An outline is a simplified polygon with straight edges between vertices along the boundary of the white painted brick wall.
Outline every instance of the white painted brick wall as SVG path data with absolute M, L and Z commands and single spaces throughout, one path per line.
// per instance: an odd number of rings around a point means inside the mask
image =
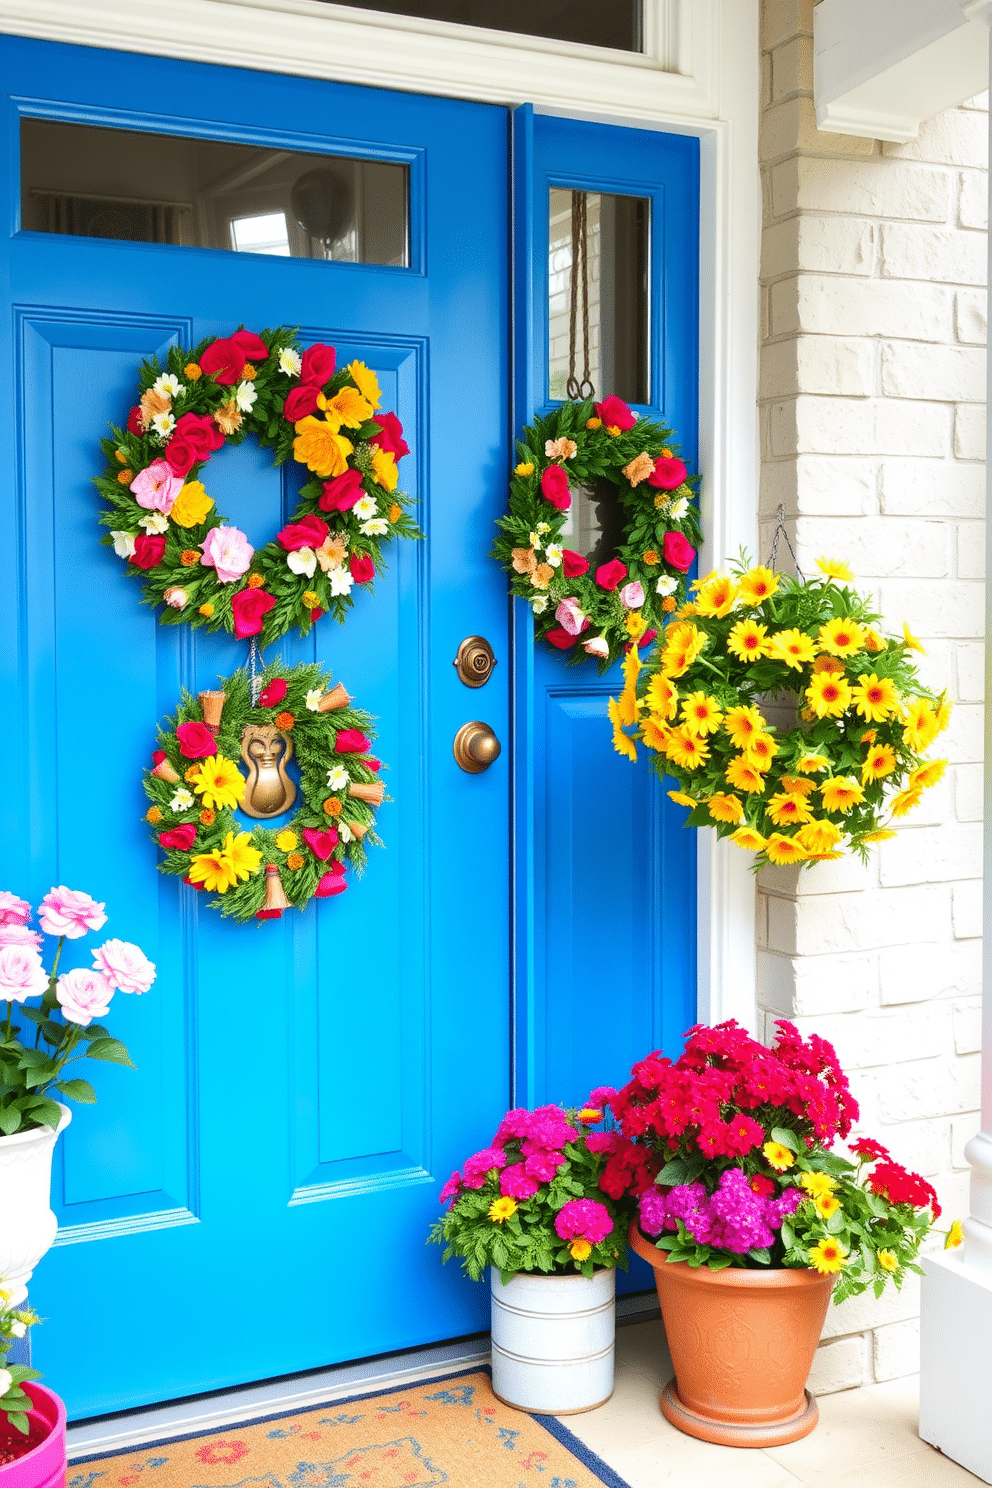
M 923 675 L 958 700 L 951 727 L 941 740 L 951 765 L 944 780 L 864 868 L 858 861 L 762 871 L 758 899 L 759 1025 L 770 1038 L 780 1015 L 835 1042 L 862 1108 L 862 1125 L 934 1182 L 951 1218 L 967 1206 L 966 1143 L 977 1129 L 981 956 L 981 868 L 984 567 L 987 110 L 974 100 L 922 125 L 919 139 L 900 146 L 818 133 L 812 106 L 812 0 L 762 0 L 763 106 L 760 146 L 765 215 L 762 244 L 763 337 L 759 402 L 763 450 L 759 523 L 763 556 L 770 546 L 775 510 L 783 502 L 792 539 L 807 570 L 821 553 L 846 558 L 895 631 L 905 618 L 927 646 Z M 810 1384 L 820 1392 L 899 1377 L 918 1368 L 918 1286 L 912 1277 L 902 1292 L 858 1299 L 831 1311 Z

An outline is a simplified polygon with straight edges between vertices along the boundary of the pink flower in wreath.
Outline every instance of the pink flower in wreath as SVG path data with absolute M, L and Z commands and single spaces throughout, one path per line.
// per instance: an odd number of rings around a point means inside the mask
M 96 1017 L 103 1017 L 109 1010 L 109 1006 L 114 994 L 114 988 L 100 972 L 84 968 L 78 968 L 61 975 L 56 984 L 56 997 L 66 1020 L 85 1027 Z
M 620 598 L 625 607 L 629 609 L 637 609 L 644 605 L 645 595 L 642 583 L 635 580 L 625 585 L 620 591 Z
M 609 644 L 603 636 L 597 636 L 583 643 L 583 650 L 589 655 L 599 659 L 605 659 L 609 654 Z
M 560 602 L 555 612 L 555 618 L 559 623 L 570 635 L 577 636 L 583 629 L 588 627 L 589 622 L 576 598 L 570 597 Z
M 219 581 L 225 583 L 232 582 L 246 573 L 250 565 L 254 550 L 244 533 L 232 526 L 222 525 L 211 530 L 201 545 L 203 552 L 202 564 L 214 567 Z
M 83 891 L 74 891 L 62 885 L 49 890 L 39 905 L 39 922 L 42 930 L 47 934 L 74 939 L 79 938 L 90 930 L 98 930 L 107 922 L 103 903 L 98 903 Z
M 169 513 L 183 485 L 183 477 L 175 474 L 164 459 L 155 461 L 136 475 L 130 486 L 138 504 L 147 510 L 158 510 L 165 514 Z
M 604 1205 L 594 1200 L 578 1199 L 567 1202 L 555 1217 L 555 1230 L 562 1240 L 582 1239 L 597 1245 L 613 1231 L 614 1224 L 609 1212 Z
M 195 1455 L 198 1461 L 205 1464 L 214 1465 L 230 1465 L 238 1461 L 249 1453 L 249 1447 L 241 1440 L 216 1440 L 207 1443 L 196 1450 Z
M 31 907 L 29 903 L 19 898 L 9 891 L 0 891 L 0 925 L 24 925 L 31 916 Z

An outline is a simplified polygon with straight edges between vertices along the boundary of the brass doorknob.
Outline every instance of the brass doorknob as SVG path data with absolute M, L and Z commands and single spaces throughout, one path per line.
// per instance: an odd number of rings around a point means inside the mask
M 453 742 L 453 755 L 460 768 L 468 773 L 479 773 L 485 770 L 494 762 L 501 752 L 501 744 L 490 726 L 483 722 L 477 720 L 465 723 L 458 731 Z

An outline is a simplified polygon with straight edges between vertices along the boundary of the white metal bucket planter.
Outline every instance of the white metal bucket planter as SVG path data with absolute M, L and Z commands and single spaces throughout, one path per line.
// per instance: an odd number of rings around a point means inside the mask
M 521 1410 L 541 1414 L 570 1414 L 589 1410 L 608 1401 L 613 1391 L 615 1323 L 615 1269 L 597 1270 L 592 1277 L 517 1273 L 504 1285 L 497 1270 L 491 1270 L 492 1375 L 494 1392 L 503 1402 Z
M 72 1119 L 69 1107 L 61 1106 L 62 1115 L 57 1130 L 46 1126 L 0 1138 L 0 1284 L 9 1295 L 11 1307 L 22 1306 L 27 1296 L 27 1285 L 34 1268 L 51 1246 L 56 1236 L 57 1220 L 50 1206 L 51 1166 L 56 1139 Z

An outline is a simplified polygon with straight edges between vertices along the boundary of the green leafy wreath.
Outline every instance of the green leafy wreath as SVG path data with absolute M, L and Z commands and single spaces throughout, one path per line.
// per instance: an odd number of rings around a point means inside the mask
M 143 783 L 152 804 L 145 816 L 164 855 L 159 870 L 182 878 L 187 884 L 219 895 L 211 904 L 238 920 L 278 918 L 291 905 L 303 909 L 312 897 L 329 897 L 345 891 L 347 865 L 363 870 L 366 841 L 382 845 L 375 831 L 375 813 L 385 796 L 378 760 L 368 755 L 374 736 L 370 714 L 355 708 L 341 683 L 331 689 L 329 677 L 318 664 L 306 664 L 283 670 L 277 657 L 254 683 L 245 668 L 219 680 L 217 689 L 193 697 L 185 692 L 175 716 L 158 729 L 158 746 Z M 274 830 L 261 825 L 245 832 L 233 814 L 236 806 L 258 817 L 258 806 L 291 805 L 297 791 L 284 766 L 293 755 L 299 768 L 301 805 L 287 826 Z
M 597 658 L 602 672 L 634 641 L 642 647 L 653 640 L 665 617 L 685 600 L 685 581 L 701 539 L 697 512 L 692 502 L 699 475 L 689 476 L 670 428 L 636 414 L 619 398 L 611 395 L 600 402 L 568 401 L 524 430 L 511 483 L 508 514 L 498 519 L 499 533 L 491 554 L 511 575 L 511 592 L 527 600 L 536 618 L 536 635 L 579 662 L 586 654 Z M 624 515 L 622 540 L 616 554 L 592 573 L 587 557 L 565 546 L 572 485 L 602 478 L 613 486 Z
M 130 411 L 126 425 L 101 442 L 108 468 L 95 482 L 107 504 L 99 519 L 111 532 L 102 540 L 126 561 L 128 575 L 142 580 L 145 603 L 164 606 L 160 622 L 202 626 L 268 645 L 297 624 L 304 635 L 326 611 L 342 622 L 353 601 L 353 587 L 368 585 L 383 568 L 382 544 L 394 537 L 421 537 L 409 511 L 413 499 L 398 489 L 397 461 L 410 452 L 396 414 L 377 411 L 381 397 L 375 373 L 359 360 L 337 370 L 335 349 L 320 342 L 301 350 L 294 330 L 280 327 L 257 334 L 242 328 L 227 338 L 207 338 L 190 351 L 172 347 L 163 371 L 155 360 L 142 363 L 139 401 Z M 273 450 L 276 465 L 291 457 L 311 470 L 292 520 L 262 549 L 254 550 L 243 532 L 224 522 L 199 478 L 207 461 L 227 443 L 238 444 L 248 433 Z

